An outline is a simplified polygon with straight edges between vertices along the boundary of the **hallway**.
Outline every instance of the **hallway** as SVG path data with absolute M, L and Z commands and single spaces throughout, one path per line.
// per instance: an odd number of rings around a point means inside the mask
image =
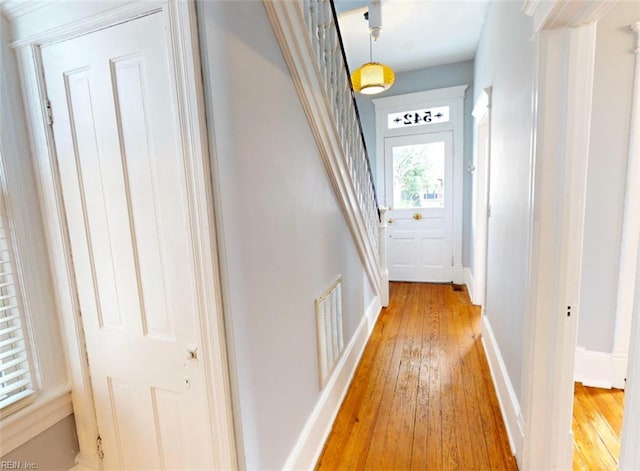
M 480 309 L 470 304 L 467 291 L 456 291 L 448 284 L 390 283 L 390 306 L 382 311 L 319 461 L 316 469 L 337 470 L 384 469 L 449 470 L 517 469 L 508 441 L 480 338 Z

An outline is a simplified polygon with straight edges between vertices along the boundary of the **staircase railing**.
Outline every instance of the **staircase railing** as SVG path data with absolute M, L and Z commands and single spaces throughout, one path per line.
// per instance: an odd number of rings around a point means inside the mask
M 384 246 L 385 224 L 378 206 L 374 182 L 354 93 L 351 85 L 350 74 L 338 24 L 336 11 L 332 0 L 263 0 L 315 137 L 333 186 L 340 201 L 359 253 L 374 288 L 380 296 L 383 306 L 388 302 L 388 279 Z

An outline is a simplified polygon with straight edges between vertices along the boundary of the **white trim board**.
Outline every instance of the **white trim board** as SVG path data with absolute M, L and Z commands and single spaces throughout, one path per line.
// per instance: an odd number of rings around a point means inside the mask
M 464 279 L 464 283 L 467 287 L 470 298 L 473 303 L 474 301 L 474 279 L 473 274 L 470 268 L 469 267 L 465 267 L 463 273 Z
M 522 465 L 522 448 L 524 437 L 524 420 L 518 400 L 492 329 L 488 317 L 485 315 L 482 316 L 482 341 L 490 371 L 508 436 L 512 453 L 514 454 L 520 468 Z
M 447 101 L 457 99 L 464 99 L 468 85 L 455 86 L 424 91 L 384 97 L 372 99 L 372 101 L 376 110 L 391 110 L 393 108 L 426 104 L 436 101 Z
M 613 353 L 592 351 L 588 350 L 583 347 L 577 347 L 576 351 L 574 375 L 574 380 L 581 383 L 585 386 L 608 389 L 614 388 L 619 389 L 624 389 L 627 369 L 628 360 L 627 356 L 620 356 Z
M 284 465 L 283 470 L 314 469 L 330 432 L 343 400 L 348 390 L 367 343 L 381 310 L 381 305 L 378 297 L 374 297 L 363 316 L 357 329 L 328 381 Z

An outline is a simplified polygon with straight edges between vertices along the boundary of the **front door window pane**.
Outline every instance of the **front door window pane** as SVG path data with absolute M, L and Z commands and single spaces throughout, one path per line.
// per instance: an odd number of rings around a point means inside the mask
M 433 143 L 392 147 L 393 159 L 393 204 L 395 209 L 420 208 L 444 208 L 445 142 L 435 142 Z

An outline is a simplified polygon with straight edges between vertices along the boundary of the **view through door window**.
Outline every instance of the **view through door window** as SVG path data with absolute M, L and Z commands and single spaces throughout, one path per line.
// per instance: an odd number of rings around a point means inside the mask
M 445 143 L 441 141 L 431 143 L 393 147 L 393 201 L 395 209 L 418 208 L 444 208 L 445 162 Z

